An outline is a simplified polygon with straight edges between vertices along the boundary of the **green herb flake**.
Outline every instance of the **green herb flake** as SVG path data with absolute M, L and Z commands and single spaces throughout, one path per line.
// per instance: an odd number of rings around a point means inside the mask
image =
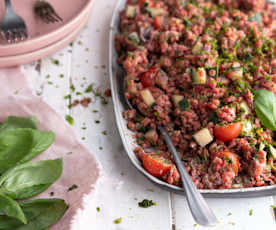
M 93 113 L 98 113 L 98 110 L 92 110 Z
M 232 214 L 230 211 L 227 215 L 227 216 L 231 216 Z
M 103 131 L 102 132 L 103 135 L 107 135 L 107 131 L 105 130 Z
M 102 148 L 100 145 L 99 150 L 103 150 L 103 146 Z
M 100 212 L 100 207 L 98 207 L 96 208 L 97 212 Z
M 91 83 L 85 90 L 85 93 L 89 93 L 92 92 L 92 87 L 93 87 Z
M 74 92 L 75 91 L 75 87 L 72 83 L 70 86 L 71 91 Z
M 152 206 L 156 206 L 156 203 L 151 200 L 145 199 L 144 200 L 138 203 L 138 206 L 143 208 L 147 208 Z
M 64 99 L 71 99 L 71 95 L 70 94 L 65 96 L 64 95 Z
M 253 214 L 253 209 L 250 209 L 249 212 L 249 216 L 252 216 Z
M 60 64 L 59 60 L 52 58 L 51 61 L 53 64 L 58 65 Z
M 61 78 L 64 78 L 64 74 L 59 74 L 60 79 Z
M 179 108 L 181 111 L 187 111 L 185 110 L 189 109 L 190 106 L 188 100 L 185 98 L 182 99 L 182 100 L 178 102 Z
M 74 125 L 74 120 L 70 115 L 66 115 L 65 118 L 67 122 L 71 125 Z
M 118 218 L 113 221 L 115 225 L 116 224 L 120 224 L 122 221 L 122 217 Z
M 69 190 L 67 191 L 71 191 L 77 189 L 79 187 L 75 184 L 73 185 L 67 189 Z
M 54 196 L 54 192 L 50 192 L 50 196 Z
M 99 120 L 95 120 L 95 123 L 98 124 L 101 122 Z

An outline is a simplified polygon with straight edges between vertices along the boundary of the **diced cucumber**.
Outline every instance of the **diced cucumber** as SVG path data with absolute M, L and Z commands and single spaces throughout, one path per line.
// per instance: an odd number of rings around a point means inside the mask
M 244 117 L 250 113 L 250 110 L 246 102 L 244 101 L 243 100 L 240 104 L 240 108 L 242 111 L 242 117 Z
M 211 135 L 209 130 L 206 128 L 204 128 L 202 129 L 193 135 L 193 137 L 196 141 L 201 147 L 205 147 L 205 146 L 213 141 L 213 139 L 212 135 Z
M 196 84 L 205 84 L 207 81 L 207 77 L 205 69 L 201 67 L 201 68 L 196 69 L 198 70 L 193 69 L 193 83 Z
M 180 95 L 173 95 L 172 98 L 174 104 L 177 108 L 179 106 L 179 102 L 184 99 L 184 96 Z
M 143 100 L 145 103 L 146 105 L 147 103 L 148 107 L 151 107 L 155 102 L 155 100 L 149 89 L 145 89 L 141 91 L 141 95 Z
M 139 44 L 140 43 L 140 39 L 138 33 L 137 32 L 133 32 L 128 35 L 128 39 L 132 42 L 136 44 Z
M 152 143 L 153 141 L 154 143 L 155 137 L 157 134 L 156 130 L 152 129 L 150 130 L 145 134 L 145 138 Z
M 192 53 L 194 54 L 198 54 L 201 50 L 203 46 L 203 44 L 202 43 L 198 41 L 194 47 L 193 46 Z
M 276 160 L 276 149 L 271 145 L 269 145 L 268 148 L 269 148 L 269 152 L 274 160 L 275 158 Z
M 166 12 L 165 11 L 163 8 L 159 8 L 147 7 L 146 10 L 149 14 L 150 16 L 154 18 L 154 17 L 162 15 Z
M 136 8 L 133 6 L 128 5 L 126 8 L 126 16 L 129 18 L 134 18 L 136 15 Z
M 242 122 L 243 124 L 241 134 L 243 136 L 252 136 L 253 126 L 252 122 L 249 120 L 243 120 Z

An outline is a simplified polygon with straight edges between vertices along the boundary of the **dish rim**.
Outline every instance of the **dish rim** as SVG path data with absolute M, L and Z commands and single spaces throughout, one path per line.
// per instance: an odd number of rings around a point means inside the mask
M 121 109 L 119 108 L 120 98 L 120 94 L 119 89 L 117 86 L 117 73 L 120 67 L 117 63 L 117 55 L 114 44 L 114 40 L 119 24 L 118 25 L 120 11 L 125 7 L 126 0 L 118 0 L 113 12 L 111 21 L 110 25 L 108 51 L 109 51 L 108 64 L 108 68 L 112 94 L 113 105 L 115 114 L 116 122 L 123 145 L 128 157 L 135 168 L 147 178 L 152 182 L 157 185 L 163 189 L 179 194 L 186 195 L 183 189 L 177 186 L 171 185 L 155 177 L 150 174 L 137 162 L 138 160 L 134 152 L 130 147 L 131 144 L 127 142 L 125 132 L 130 135 L 131 131 L 126 128 L 126 122 L 123 117 Z M 276 195 L 276 185 L 269 185 L 271 186 L 254 187 L 248 188 L 226 189 L 198 189 L 203 196 L 213 198 L 245 198 L 256 197 L 271 196 Z M 135 161 L 134 156 L 136 159 Z

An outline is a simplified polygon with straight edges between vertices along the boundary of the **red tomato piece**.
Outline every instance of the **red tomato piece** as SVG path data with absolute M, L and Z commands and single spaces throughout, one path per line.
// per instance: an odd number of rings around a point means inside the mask
M 162 24 L 163 24 L 164 18 L 160 16 L 156 16 L 154 19 L 154 20 L 153 24 L 155 29 L 157 30 L 161 28 Z
M 230 166 L 237 177 L 239 169 L 239 161 L 237 156 L 233 153 L 227 150 L 226 150 L 224 151 L 223 151 L 218 154 L 220 158 L 221 157 L 224 161 L 224 163 L 225 167 L 229 167 Z
M 159 68 L 157 67 L 151 67 L 149 70 L 141 74 L 141 83 L 142 83 L 144 87 L 150 87 L 154 85 L 155 81 L 155 77 L 159 70 Z
M 216 126 L 214 129 L 214 134 L 217 139 L 223 141 L 230 141 L 238 137 L 242 130 L 242 122 L 236 122 L 227 125 L 221 126 Z
M 167 160 L 163 157 L 159 155 L 155 154 L 145 154 L 143 158 L 143 167 L 152 175 L 156 177 L 161 177 L 165 174 L 170 170 L 172 166 L 171 162 Z

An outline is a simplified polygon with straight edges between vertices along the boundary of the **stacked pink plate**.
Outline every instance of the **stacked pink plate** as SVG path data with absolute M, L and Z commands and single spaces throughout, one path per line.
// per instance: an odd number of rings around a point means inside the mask
M 75 1 L 61 0 L 47 0 L 55 9 L 58 15 L 62 17 L 63 22 L 47 24 L 35 16 L 33 9 L 34 5 L 37 0 L 31 0 L 17 1 L 13 0 L 12 3 L 13 7 L 17 14 L 23 18 L 27 26 L 29 38 L 27 40 L 16 43 L 9 44 L 0 36 L 0 68 L 24 64 L 42 58 L 51 54 L 64 47 L 74 40 L 75 38 L 81 31 L 87 22 L 93 5 L 94 0 L 79 0 Z M 0 1 L 0 18 L 2 18 L 5 10 L 4 1 Z

